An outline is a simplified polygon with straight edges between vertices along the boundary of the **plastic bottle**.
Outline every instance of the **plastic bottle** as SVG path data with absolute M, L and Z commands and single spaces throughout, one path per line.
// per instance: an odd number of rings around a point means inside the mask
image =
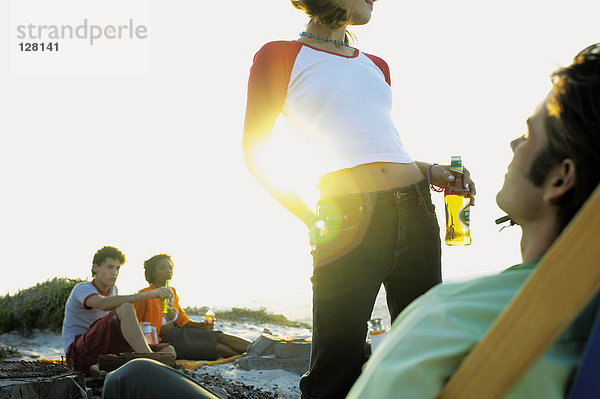
M 369 336 L 371 343 L 371 354 L 375 351 L 377 347 L 383 340 L 387 334 L 387 329 L 384 327 L 381 319 L 377 318 L 378 319 L 372 319 L 367 322 L 368 326 L 368 330 Z
M 215 314 L 210 308 L 205 314 L 205 320 L 206 328 L 211 330 L 214 329 L 214 324 L 216 320 Z
M 141 328 L 144 336 L 148 344 L 156 344 L 158 343 L 156 337 L 156 335 L 150 322 L 142 322 L 144 323 L 140 323 Z
M 470 228 L 470 194 L 469 190 L 463 187 L 462 177 L 463 169 L 461 156 L 451 156 L 451 170 L 460 173 L 459 177 L 455 175 L 456 179 L 446 187 L 444 193 L 446 224 L 445 244 L 449 245 L 468 245 L 471 243 Z

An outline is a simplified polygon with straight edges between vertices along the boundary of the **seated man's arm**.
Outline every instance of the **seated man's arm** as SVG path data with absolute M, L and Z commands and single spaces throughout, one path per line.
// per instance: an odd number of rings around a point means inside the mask
M 163 287 L 161 287 L 154 290 L 142 292 L 130 295 L 122 295 L 104 296 L 99 294 L 88 297 L 83 306 L 104 310 L 112 310 L 124 303 L 133 303 L 148 299 L 158 298 L 162 300 L 172 297 L 172 293 L 170 289 Z

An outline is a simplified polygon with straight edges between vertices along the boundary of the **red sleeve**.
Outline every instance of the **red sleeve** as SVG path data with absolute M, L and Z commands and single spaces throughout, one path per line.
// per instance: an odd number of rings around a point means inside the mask
M 299 42 L 292 41 L 278 41 L 265 44 L 255 55 L 249 76 L 246 109 L 244 125 L 244 135 L 242 145 L 244 149 L 250 148 L 256 141 L 268 137 L 272 130 L 275 122 L 281 112 L 286 95 L 291 73 L 296 57 L 302 46 Z
M 382 71 L 385 77 L 386 82 L 391 86 L 391 79 L 390 70 L 388 64 L 381 58 L 374 55 L 369 54 L 365 53 L 366 56 L 370 58 L 373 63 Z
M 90 310 L 94 308 L 88 306 L 86 303 L 89 298 L 95 295 L 100 295 L 97 293 L 91 293 L 84 298 L 83 302 L 82 302 L 85 309 Z

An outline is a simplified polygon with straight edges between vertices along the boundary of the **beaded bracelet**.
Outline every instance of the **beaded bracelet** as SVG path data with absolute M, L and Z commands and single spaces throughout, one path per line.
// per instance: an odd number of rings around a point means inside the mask
M 440 188 L 433 185 L 431 181 L 431 176 L 432 168 L 437 165 L 439 165 L 437 163 L 433 163 L 428 166 L 427 175 L 427 179 L 431 190 L 435 192 L 442 192 L 445 190 L 442 188 Z

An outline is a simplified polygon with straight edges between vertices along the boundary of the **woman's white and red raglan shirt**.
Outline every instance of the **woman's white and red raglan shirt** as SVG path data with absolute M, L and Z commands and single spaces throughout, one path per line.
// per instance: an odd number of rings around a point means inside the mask
M 320 165 L 320 175 L 334 171 L 372 162 L 412 163 L 412 159 L 406 152 L 391 118 L 391 82 L 388 64 L 381 58 L 356 50 L 352 56 L 344 56 L 318 49 L 306 44 L 294 41 L 274 41 L 266 44 L 256 53 L 250 73 L 244 130 L 244 148 L 248 148 L 254 132 L 262 137 L 273 129 L 274 124 L 280 113 L 285 117 L 289 125 L 311 146 L 307 161 L 314 160 Z

